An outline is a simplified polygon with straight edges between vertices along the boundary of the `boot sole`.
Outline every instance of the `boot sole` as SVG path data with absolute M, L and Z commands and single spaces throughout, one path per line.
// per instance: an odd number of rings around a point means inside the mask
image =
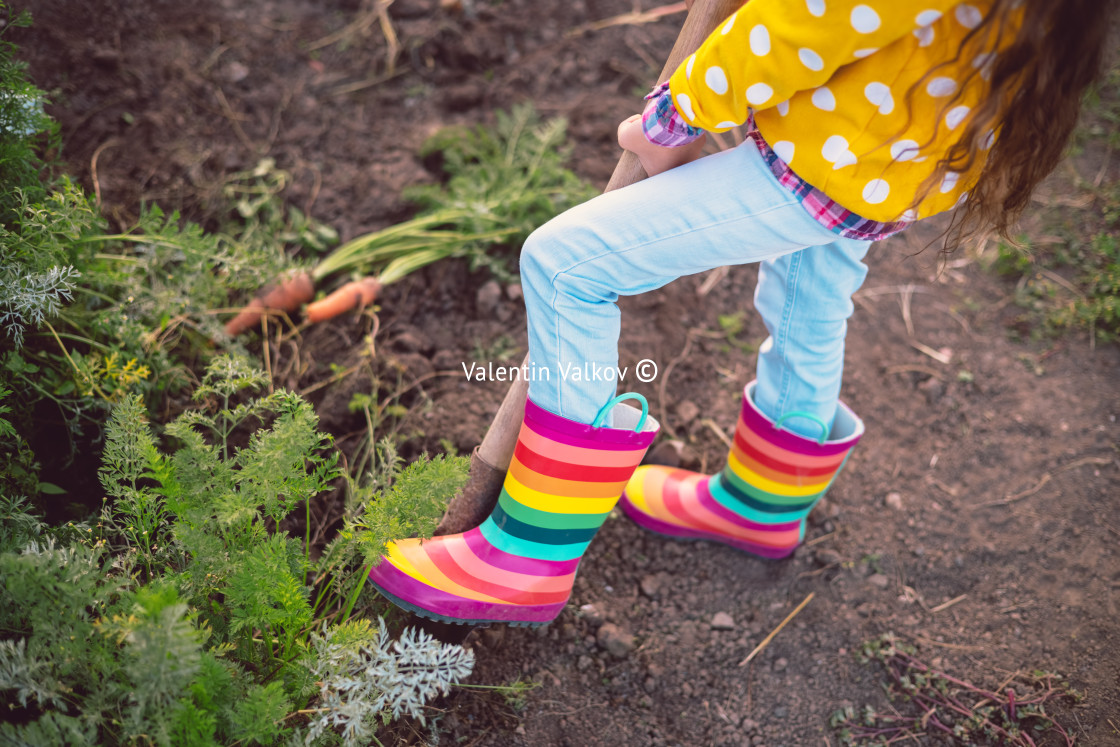
M 746 541 L 734 539 L 698 530 L 688 530 L 652 517 L 631 504 L 624 493 L 619 502 L 621 509 L 635 524 L 651 532 L 677 540 L 686 541 L 708 541 L 722 544 L 763 559 L 774 560 L 784 559 L 792 555 L 797 548 L 777 548 Z
M 527 606 L 506 605 L 507 609 L 517 614 L 515 619 L 504 617 L 462 616 L 434 611 L 387 589 L 387 585 L 413 585 L 420 596 L 428 596 L 427 602 L 433 606 L 445 606 L 453 608 L 457 606 L 482 607 L 479 611 L 486 612 L 499 605 L 490 605 L 461 598 L 419 583 L 391 566 L 387 569 L 375 568 L 367 578 L 371 586 L 395 605 L 420 617 L 439 622 L 483 627 L 498 623 L 519 627 L 538 627 L 548 624 L 558 617 L 566 603 L 554 605 L 554 612 L 545 619 L 523 619 L 532 616 L 534 609 Z M 545 609 L 542 614 L 548 615 L 551 610 Z M 375 580 L 374 573 L 382 577 Z

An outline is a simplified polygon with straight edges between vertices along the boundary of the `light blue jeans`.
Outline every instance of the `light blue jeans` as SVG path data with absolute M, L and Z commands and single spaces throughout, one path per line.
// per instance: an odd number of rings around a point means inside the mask
M 852 297 L 868 273 L 863 260 L 870 243 L 837 236 L 812 218 L 791 193 L 778 183 L 750 139 L 736 148 L 711 155 L 633 185 L 601 195 L 562 214 L 535 231 L 524 245 L 520 266 L 528 320 L 530 371 L 529 398 L 539 406 L 570 419 L 589 424 L 619 386 L 633 385 L 636 373 L 632 368 L 618 381 L 619 296 L 640 294 L 663 286 L 679 277 L 721 266 L 761 262 L 754 303 L 770 334 L 759 350 L 755 403 L 771 420 L 794 411 L 807 412 L 831 425 L 840 391 L 847 320 L 853 310 Z M 821 427 L 807 418 L 787 420 L 788 429 L 816 439 Z M 666 361 L 655 361 L 663 373 Z

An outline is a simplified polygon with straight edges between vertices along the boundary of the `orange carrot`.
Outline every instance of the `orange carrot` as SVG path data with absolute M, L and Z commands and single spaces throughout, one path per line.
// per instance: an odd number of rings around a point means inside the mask
M 306 311 L 306 317 L 309 322 L 315 323 L 327 320 L 353 309 L 361 309 L 373 301 L 382 287 L 381 281 L 375 277 L 366 277 L 360 280 L 348 283 L 321 300 L 308 304 Z
M 303 303 L 310 301 L 314 294 L 314 285 L 310 274 L 305 272 L 290 275 L 278 282 L 268 286 L 258 293 L 240 313 L 225 325 L 226 332 L 231 336 L 235 336 L 249 329 L 259 322 L 266 310 L 281 310 L 289 313 L 298 310 Z

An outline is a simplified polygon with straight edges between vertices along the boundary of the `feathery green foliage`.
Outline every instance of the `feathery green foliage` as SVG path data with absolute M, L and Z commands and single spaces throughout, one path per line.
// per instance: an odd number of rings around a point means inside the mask
M 209 365 L 195 396 L 200 408 L 183 414 L 165 428 L 172 450 L 154 436 L 139 398 L 126 398 L 114 410 L 108 426 L 100 476 L 105 498 L 98 526 L 49 530 L 19 501 L 0 502 L 0 576 L 6 580 L 0 591 L 0 705 L 22 725 L 1 727 L 0 740 L 33 744 L 274 745 L 298 740 L 307 745 L 361 744 L 378 724 L 403 714 L 422 719 L 424 703 L 470 673 L 471 653 L 410 631 L 394 643 L 381 623 L 375 631 L 367 620 L 348 620 L 364 581 L 364 541 L 359 534 L 335 544 L 344 551 L 312 561 L 308 544 L 277 529 L 328 488 L 339 473 L 329 437 L 319 432 L 312 406 L 291 392 L 251 395 L 268 382 L 263 373 L 232 356 L 219 356 Z M 391 482 L 362 505 L 364 521 L 379 526 L 410 527 L 436 511 L 465 480 L 465 465 L 453 460 L 424 460 L 403 470 L 391 469 Z M 387 500 L 395 518 L 376 519 L 376 495 Z

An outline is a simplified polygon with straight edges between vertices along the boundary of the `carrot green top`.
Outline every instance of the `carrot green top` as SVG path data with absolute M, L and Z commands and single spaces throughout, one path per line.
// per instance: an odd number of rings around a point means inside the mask
M 985 98 L 994 52 L 989 35 L 977 34 L 964 45 L 967 34 L 981 23 L 993 0 L 789 0 L 750 0 L 707 38 L 706 42 L 673 73 L 668 84 L 677 113 L 692 127 L 719 132 L 746 122 L 750 110 L 760 134 L 797 175 L 851 211 L 874 221 L 922 218 L 952 208 L 978 178 L 983 158 L 966 174 L 949 173 L 918 206 L 918 215 L 905 214 L 921 185 L 960 136 L 973 108 Z M 995 134 L 985 134 L 981 147 L 991 148 Z

